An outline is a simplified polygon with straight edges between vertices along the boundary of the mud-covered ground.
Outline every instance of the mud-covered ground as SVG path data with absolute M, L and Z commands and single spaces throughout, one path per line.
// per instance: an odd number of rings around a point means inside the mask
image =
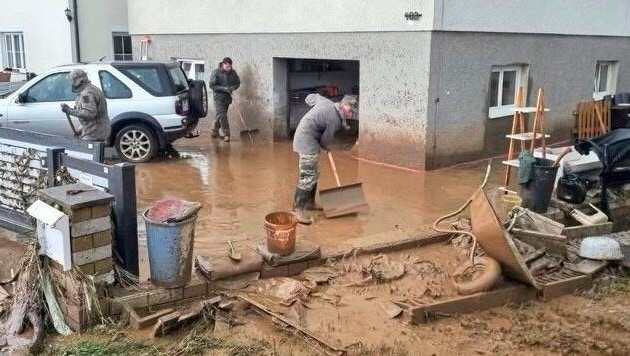
M 408 325 L 404 315 L 392 318 L 381 305 L 387 301 L 411 298 L 425 302 L 439 301 L 455 296 L 450 276 L 458 265 L 468 257 L 448 245 L 433 246 L 383 255 L 369 255 L 337 261 L 290 279 L 280 278 L 256 281 L 246 289 L 229 293 L 233 295 L 244 294 L 311 332 L 330 345 L 347 350 L 349 355 L 624 355 L 630 354 L 630 312 L 627 307 L 630 297 L 630 281 L 623 277 L 611 277 L 607 271 L 592 288 L 549 301 L 507 306 L 469 315 L 444 316 L 423 325 Z M 99 328 L 81 337 L 55 338 L 48 349 L 68 355 L 88 341 L 103 345 L 134 348 L 130 354 L 151 354 L 154 350 L 181 356 L 181 342 L 201 345 L 202 355 L 308 355 L 317 354 L 309 344 L 235 299 L 235 303 L 231 313 L 238 322 L 231 326 L 224 320 L 216 323 L 213 331 L 199 329 L 203 323 L 164 338 L 152 339 L 147 331 L 136 332 L 123 327 Z M 405 264 L 405 274 L 399 279 L 398 264 Z M 138 343 L 153 348 L 138 353 Z M 365 283 L 365 277 L 371 274 L 377 278 Z M 316 287 L 311 281 L 316 279 L 320 282 Z M 385 275 L 396 279 L 387 281 Z

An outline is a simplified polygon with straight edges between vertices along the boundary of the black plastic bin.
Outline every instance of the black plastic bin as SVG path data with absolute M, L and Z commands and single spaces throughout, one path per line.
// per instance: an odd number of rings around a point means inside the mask
M 540 158 L 536 158 L 536 162 L 533 166 L 533 177 L 527 184 L 521 185 L 520 195 L 522 199 L 522 207 L 527 208 L 537 213 L 543 213 L 547 212 L 554 187 L 559 166 L 551 167 L 554 161 L 548 160 L 544 160 Z

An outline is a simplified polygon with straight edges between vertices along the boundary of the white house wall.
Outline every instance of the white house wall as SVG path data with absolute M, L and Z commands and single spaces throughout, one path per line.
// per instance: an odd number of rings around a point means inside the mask
M 72 62 L 72 50 L 71 25 L 65 17 L 64 12 L 68 5 L 67 0 L 22 0 L 16 1 L 0 0 L 0 33 L 13 32 L 22 32 L 24 37 L 25 57 L 27 69 L 32 72 L 39 73 L 54 66 Z M 7 66 L 3 61 L 2 66 Z
M 127 33 L 128 29 L 127 0 L 109 0 L 105 1 L 85 0 L 75 0 L 77 3 L 77 10 L 79 14 L 80 38 L 81 60 L 85 62 L 96 61 L 103 57 L 107 60 L 113 60 L 113 40 L 112 33 L 117 32 Z
M 130 33 L 136 34 L 256 33 L 348 32 L 415 31 L 430 30 L 433 23 L 433 0 L 342 0 L 224 0 L 220 1 L 194 0 L 128 0 Z M 423 14 L 420 21 L 407 21 L 404 16 L 405 12 L 415 12 Z

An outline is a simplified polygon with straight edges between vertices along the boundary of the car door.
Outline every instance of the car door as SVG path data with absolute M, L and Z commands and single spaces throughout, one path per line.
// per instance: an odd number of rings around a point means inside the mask
M 16 100 L 9 105 L 7 123 L 8 127 L 62 136 L 72 136 L 72 132 L 69 125 L 65 114 L 61 111 L 60 106 L 63 102 L 73 107 L 76 94 L 72 91 L 71 83 L 67 80 L 68 71 L 52 73 L 43 77 L 20 93 L 21 100 Z M 75 127 L 79 127 L 78 119 L 74 118 Z

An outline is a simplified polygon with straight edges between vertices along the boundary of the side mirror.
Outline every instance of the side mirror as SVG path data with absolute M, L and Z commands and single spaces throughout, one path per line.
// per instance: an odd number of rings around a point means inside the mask
M 18 95 L 17 100 L 18 103 L 25 103 L 27 102 L 28 92 L 23 92 Z

